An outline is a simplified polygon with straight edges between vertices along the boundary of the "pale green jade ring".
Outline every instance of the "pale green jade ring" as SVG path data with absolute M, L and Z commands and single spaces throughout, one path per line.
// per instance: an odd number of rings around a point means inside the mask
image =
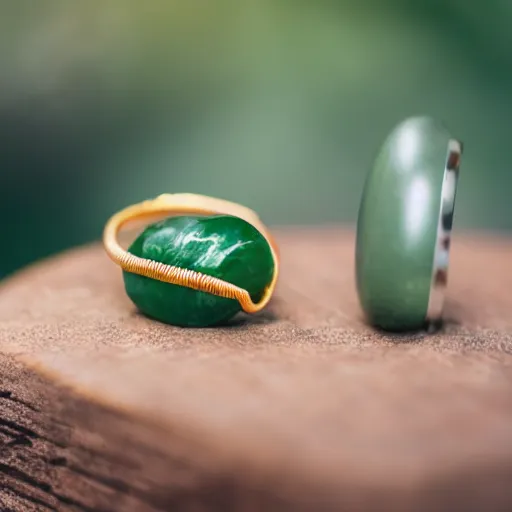
M 358 216 L 356 250 L 356 280 L 359 299 L 368 321 L 375 326 L 387 331 L 409 331 L 434 327 L 441 324 L 448 272 L 450 241 L 462 147 L 462 143 L 454 139 L 442 124 L 427 117 L 414 117 L 406 120 L 397 126 L 383 143 L 365 183 Z

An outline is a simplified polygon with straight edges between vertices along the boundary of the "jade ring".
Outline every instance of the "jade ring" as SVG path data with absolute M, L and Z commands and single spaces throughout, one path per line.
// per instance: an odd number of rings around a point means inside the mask
M 356 283 L 360 303 L 369 322 L 380 329 L 391 331 L 410 331 L 438 325 L 441 321 L 448 273 L 449 253 L 462 144 L 451 136 L 442 124 L 428 117 L 409 118 L 397 126 L 385 141 L 377 155 L 372 169 L 366 179 L 357 220 L 356 255 Z
M 176 326 L 189 327 L 206 327 L 224 323 L 241 311 L 250 314 L 263 310 L 271 299 L 279 275 L 279 253 L 274 240 L 255 212 L 239 204 L 211 197 L 193 194 L 164 194 L 156 198 L 127 207 L 111 217 L 104 228 L 103 243 L 108 256 L 122 269 L 126 293 L 139 310 L 148 317 Z M 164 218 L 147 225 L 126 250 L 118 242 L 119 231 L 129 223 L 163 216 Z

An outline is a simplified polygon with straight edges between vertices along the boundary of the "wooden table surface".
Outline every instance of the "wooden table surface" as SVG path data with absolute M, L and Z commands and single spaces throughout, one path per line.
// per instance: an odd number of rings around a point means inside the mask
M 352 230 L 334 228 L 277 230 L 282 256 L 282 273 L 274 299 L 265 311 L 252 317 L 241 315 L 229 327 L 206 329 L 178 329 L 148 319 L 138 313 L 124 293 L 120 270 L 108 260 L 99 244 L 77 249 L 23 270 L 0 286 L 0 511 L 68 510 L 72 511 L 241 510 L 391 510 L 395 511 L 512 510 L 512 238 L 460 233 L 454 234 L 445 324 L 441 332 L 388 335 L 366 326 L 357 301 L 354 285 L 354 236 Z

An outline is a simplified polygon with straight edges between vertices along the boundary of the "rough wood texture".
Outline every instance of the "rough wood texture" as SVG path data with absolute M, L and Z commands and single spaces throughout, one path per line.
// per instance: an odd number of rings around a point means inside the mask
M 0 287 L 0 510 L 136 511 L 175 510 L 392 510 L 397 511 L 512 510 L 512 240 L 482 235 L 454 237 L 446 325 L 441 333 L 389 336 L 367 327 L 361 317 L 353 282 L 353 235 L 350 231 L 297 229 L 278 233 L 283 263 L 278 292 L 267 311 L 254 317 L 240 317 L 229 328 L 181 330 L 151 321 L 136 312 L 124 293 L 119 269 L 109 262 L 99 246 L 78 249 L 23 271 Z

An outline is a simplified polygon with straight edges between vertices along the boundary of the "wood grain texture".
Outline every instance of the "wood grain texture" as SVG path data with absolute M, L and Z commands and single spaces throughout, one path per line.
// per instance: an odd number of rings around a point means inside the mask
M 362 318 L 354 288 L 353 234 L 349 229 L 294 229 L 276 232 L 282 255 L 282 273 L 275 298 L 263 314 L 239 317 L 227 327 L 211 329 L 179 329 L 158 323 L 139 315 L 125 295 L 120 272 L 96 245 L 71 251 L 23 271 L 0 286 L 0 510 L 93 510 L 97 511 L 212 510 L 511 510 L 512 498 L 512 239 L 476 234 L 454 236 L 445 327 L 439 333 L 392 336 L 370 329 Z

